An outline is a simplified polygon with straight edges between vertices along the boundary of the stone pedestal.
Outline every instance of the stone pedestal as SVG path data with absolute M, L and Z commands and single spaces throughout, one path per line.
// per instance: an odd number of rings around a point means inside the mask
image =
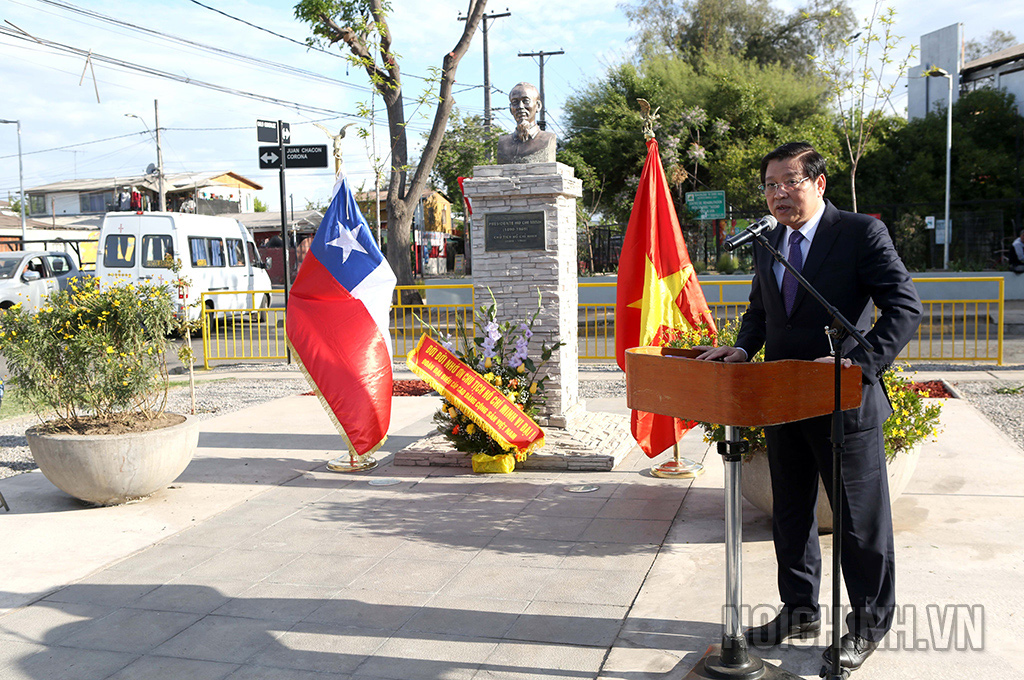
M 497 321 L 526 320 L 537 310 L 539 289 L 543 308 L 534 327 L 531 358 L 538 362 L 541 341 L 550 345 L 560 340 L 565 343 L 541 371 L 550 378 L 546 384 L 547 403 L 537 420 L 542 427 L 569 428 L 585 411 L 578 394 L 578 310 L 576 200 L 582 195 L 582 184 L 570 167 L 560 163 L 537 163 L 475 166 L 473 179 L 464 180 L 464 193 L 472 202 L 471 256 L 476 306 L 489 305 L 492 292 L 497 305 Z M 516 247 L 508 217 L 523 216 L 522 248 Z M 538 212 L 543 214 L 543 239 L 536 220 Z M 485 231 L 489 219 L 492 226 L 491 239 Z M 496 226 L 500 220 L 505 226 Z

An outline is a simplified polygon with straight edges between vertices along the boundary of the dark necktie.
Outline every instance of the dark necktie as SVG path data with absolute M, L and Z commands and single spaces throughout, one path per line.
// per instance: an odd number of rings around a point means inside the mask
M 787 316 L 791 315 L 794 306 L 799 284 L 796 279 L 787 268 L 783 277 L 782 286 L 783 298 Z M 787 260 L 797 272 L 802 272 L 803 258 L 800 244 L 804 238 L 799 231 L 793 231 L 789 238 L 789 249 Z

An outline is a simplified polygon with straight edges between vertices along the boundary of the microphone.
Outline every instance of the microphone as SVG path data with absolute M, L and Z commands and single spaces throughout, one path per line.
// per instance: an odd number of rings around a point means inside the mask
M 742 232 L 731 237 L 723 243 L 723 248 L 727 251 L 731 251 L 753 240 L 758 236 L 776 227 L 778 222 L 772 215 L 767 215 L 748 227 Z

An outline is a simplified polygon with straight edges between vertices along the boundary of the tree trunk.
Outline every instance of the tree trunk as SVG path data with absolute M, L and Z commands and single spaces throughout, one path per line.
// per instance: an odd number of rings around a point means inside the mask
M 856 213 L 858 210 L 857 206 L 856 175 L 856 171 L 857 167 L 855 163 L 851 165 L 850 176 L 851 193 L 852 203 L 852 211 Z

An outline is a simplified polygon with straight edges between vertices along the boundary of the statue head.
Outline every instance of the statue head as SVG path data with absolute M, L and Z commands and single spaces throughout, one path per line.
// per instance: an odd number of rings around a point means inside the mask
M 537 114 L 542 108 L 539 92 L 532 84 L 525 82 L 520 82 L 511 89 L 509 96 L 511 113 L 517 124 L 516 136 L 523 141 L 535 135 L 538 128 L 535 121 Z

